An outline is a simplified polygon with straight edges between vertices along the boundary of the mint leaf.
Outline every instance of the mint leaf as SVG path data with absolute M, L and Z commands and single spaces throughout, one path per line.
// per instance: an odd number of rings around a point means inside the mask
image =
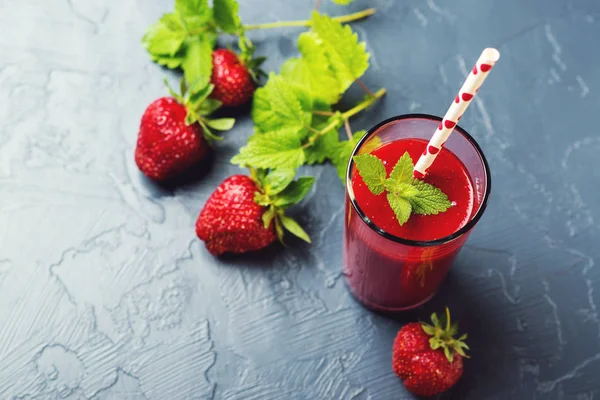
M 388 202 L 393 210 L 400 225 L 402 225 L 407 222 L 410 217 L 412 209 L 411 203 L 407 200 L 402 197 L 396 195 L 392 193 L 388 193 L 387 198 Z
M 338 102 L 341 96 L 340 86 L 334 74 L 327 56 L 321 39 L 315 33 L 305 32 L 299 36 L 297 44 L 302 57 L 289 59 L 281 66 L 281 75 L 286 78 L 303 86 L 312 96 L 329 104 L 333 104 Z
M 348 163 L 351 155 L 354 149 L 361 138 L 365 135 L 366 131 L 362 130 L 354 133 L 351 140 L 342 141 L 338 143 L 337 148 L 332 152 L 330 157 L 332 161 L 336 168 L 338 175 L 340 179 L 345 186 L 346 182 L 346 175 Z M 369 143 L 376 139 L 379 140 L 376 136 Z M 371 150 L 367 149 L 367 153 Z
M 184 57 L 178 53 L 178 54 L 174 56 L 150 54 L 152 61 L 157 63 L 170 69 L 174 69 L 180 67 L 183 61 Z
M 395 165 L 388 179 L 395 181 L 397 183 L 408 183 L 412 182 L 413 178 L 413 173 L 414 165 L 411 157 L 408 152 L 405 152 Z
M 272 169 L 281 168 L 297 168 L 304 163 L 304 152 L 299 138 L 294 135 L 283 135 L 276 132 L 270 132 L 268 133 L 256 133 L 250 137 L 246 146 L 242 147 L 237 155 L 232 158 L 231 163 L 243 166 L 250 166 L 260 168 L 268 168 Z
M 202 36 L 198 36 L 197 38 L 188 42 L 186 55 L 182 63 L 185 79 L 192 85 L 199 87 L 204 87 L 209 83 L 212 72 L 212 44 Z
M 410 200 L 410 198 L 417 196 L 419 194 L 419 190 L 410 183 L 400 183 L 390 178 L 389 178 L 384 181 L 384 186 L 388 192 L 400 197 Z
M 308 243 L 311 243 L 310 237 L 308 235 L 300 225 L 293 219 L 285 215 L 281 215 L 280 218 L 282 224 L 284 228 L 294 235 Z
M 205 16 L 210 13 L 210 8 L 207 0 L 175 0 L 175 11 L 179 16 L 184 18 L 186 17 Z
M 336 151 L 339 141 L 337 127 L 335 129 L 331 129 L 324 134 L 317 137 L 316 141 L 311 142 L 312 144 L 305 149 L 305 153 L 306 163 L 311 165 L 317 163 L 322 163 Z M 339 121 L 335 124 L 341 124 L 341 114 L 337 111 L 333 116 L 314 115 L 312 128 L 317 131 L 322 131 L 332 123 Z M 323 109 L 318 111 L 329 111 L 329 106 L 322 105 L 317 103 L 314 107 Z
M 411 204 L 414 213 L 424 215 L 435 215 L 448 209 L 452 205 L 446 194 L 436 187 L 423 181 L 415 179 L 413 182 L 413 186 L 418 190 L 418 194 L 412 196 L 407 199 Z
M 289 184 L 284 190 L 274 197 L 273 201 L 273 205 L 277 207 L 286 207 L 297 203 L 301 201 L 309 192 L 314 182 L 314 177 L 302 177 L 297 180 Z
M 363 41 L 359 43 L 357 34 L 352 32 L 351 28 L 348 25 L 344 26 L 340 23 L 326 16 L 314 11 L 312 15 L 312 28 L 321 40 L 334 73 L 340 85 L 340 92 L 342 93 L 358 78 L 363 75 L 368 68 L 369 64 L 369 55 L 366 51 L 366 45 Z
M 281 168 L 270 171 L 263 180 L 263 186 L 265 191 L 267 195 L 271 196 L 276 195 L 288 187 L 293 180 L 296 173 L 295 169 L 285 168 Z
M 253 102 L 252 117 L 257 129 L 263 132 L 280 131 L 286 135 L 305 134 L 312 121 L 312 115 L 313 101 L 307 92 L 303 88 L 288 81 L 282 77 L 272 73 L 269 78 L 265 86 L 255 91 Z
M 152 56 L 166 55 L 167 56 L 174 56 L 180 49 L 186 37 L 186 32 L 175 14 L 164 14 L 158 22 L 150 26 L 142 39 L 142 44 Z
M 214 19 L 218 26 L 226 33 L 236 33 L 240 31 L 242 26 L 241 21 L 238 15 L 239 6 L 237 0 L 213 0 L 213 7 Z
M 321 136 L 310 146 L 305 149 L 305 162 L 310 165 L 323 162 L 333 154 L 336 151 L 339 141 L 337 130 L 332 130 Z
M 376 195 L 381 194 L 384 190 L 384 182 L 386 178 L 386 171 L 383 162 L 375 156 L 370 154 L 362 154 L 354 157 L 353 159 L 356 164 L 360 175 L 371 192 Z

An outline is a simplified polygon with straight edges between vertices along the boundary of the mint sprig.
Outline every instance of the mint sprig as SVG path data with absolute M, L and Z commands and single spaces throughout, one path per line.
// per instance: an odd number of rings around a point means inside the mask
M 395 165 L 387 178 L 384 163 L 373 154 L 363 154 L 352 157 L 355 163 L 360 175 L 370 191 L 375 195 L 379 195 L 385 192 L 387 200 L 401 226 L 407 222 L 411 214 L 430 215 L 436 215 L 447 210 L 452 205 L 447 195 L 438 188 L 421 180 L 413 178 L 414 165 L 409 153 L 405 152 Z
M 309 193 L 314 181 L 314 177 L 304 177 L 294 180 L 295 173 L 295 169 L 283 168 L 274 170 L 258 169 L 251 168 L 251 177 L 256 183 L 259 190 L 255 195 L 254 201 L 258 204 L 267 208 L 262 218 L 265 228 L 268 228 L 273 222 L 278 239 L 283 243 L 284 233 L 284 229 L 303 240 L 309 243 L 311 242 L 310 238 L 301 226 L 293 219 L 285 214 L 285 210 L 291 206 L 298 203 Z
M 239 15 L 239 5 L 237 0 L 212 0 L 212 8 L 207 0 L 175 0 L 174 11 L 165 14 L 154 24 L 149 27 L 142 39 L 142 43 L 153 61 L 170 69 L 182 68 L 186 79 L 191 82 L 201 79 L 207 81 L 211 78 L 212 62 L 212 50 L 215 45 L 217 37 L 222 34 L 232 34 L 243 38 L 246 30 L 273 28 L 291 26 L 311 26 L 313 20 L 299 21 L 281 21 L 274 23 L 251 25 L 243 25 Z M 360 12 L 334 18 L 339 21 L 348 22 L 367 17 L 374 13 L 375 9 L 368 9 Z M 253 71 L 261 61 L 259 58 L 255 63 L 247 66 Z
M 368 67 L 369 56 L 364 43 L 358 41 L 358 37 L 350 28 L 327 16 L 312 12 L 312 30 L 300 35 L 298 41 L 300 56 L 284 63 L 280 75 L 272 73 L 264 87 L 257 89 L 254 95 L 252 115 L 256 130 L 247 143 L 231 161 L 236 165 L 263 168 L 297 168 L 302 165 L 319 163 L 329 160 L 335 165 L 342 180 L 351 152 L 363 133 L 353 135 L 348 130 L 348 141 L 340 141 L 338 131 L 350 118 L 368 107 L 385 94 L 385 88 L 369 95 L 355 106 L 345 112 L 335 111 L 332 106 L 337 103 L 348 87 L 363 75 Z

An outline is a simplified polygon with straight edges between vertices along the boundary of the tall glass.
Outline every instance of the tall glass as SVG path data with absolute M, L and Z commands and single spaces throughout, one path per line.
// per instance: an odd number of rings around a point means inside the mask
M 347 173 L 343 256 L 344 272 L 350 291 L 362 303 L 368 307 L 383 311 L 399 311 L 414 308 L 428 301 L 436 292 L 473 228 L 484 212 L 490 191 L 490 174 L 487 162 L 478 144 L 464 129 L 456 126 L 445 145 L 464 165 L 472 181 L 474 190 L 473 211 L 470 220 L 461 228 L 447 237 L 430 241 L 414 241 L 392 235 L 375 225 L 365 214 L 356 201 L 351 180 L 356 167 L 351 158 Z M 371 128 L 354 149 L 353 156 L 371 151 L 379 146 L 401 139 L 414 138 L 429 140 L 442 118 L 425 114 L 409 114 L 390 118 Z

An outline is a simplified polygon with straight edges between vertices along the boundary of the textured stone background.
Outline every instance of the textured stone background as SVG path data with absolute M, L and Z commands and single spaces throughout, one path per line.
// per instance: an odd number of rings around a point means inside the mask
M 165 72 L 150 62 L 139 42 L 145 28 L 173 5 L 171 0 L 0 0 L 0 366 L 0 399 L 375 399 L 411 399 L 391 371 L 391 342 L 401 325 L 449 304 L 471 338 L 472 358 L 466 362 L 464 379 L 443 399 L 592 399 L 600 396 L 600 320 L 598 314 L 600 276 L 595 262 L 600 258 L 597 221 L 600 217 L 599 169 L 592 169 L 600 149 L 598 122 L 600 72 L 596 47 L 600 32 L 600 4 L 596 1 L 357 0 L 350 11 L 376 5 L 378 14 L 354 26 L 373 54 L 365 81 L 371 88 L 388 87 L 386 100 L 353 121 L 354 129 L 367 128 L 389 116 L 409 112 L 443 113 L 483 46 L 499 47 L 502 58 L 462 122 L 483 146 L 493 170 L 493 192 L 490 205 L 437 297 L 422 310 L 395 321 L 364 310 L 350 298 L 340 273 L 343 189 L 331 165 L 305 170 L 318 178 L 313 193 L 294 212 L 314 239 L 312 247 L 296 243 L 288 250 L 276 246 L 261 254 L 216 260 L 195 240 L 193 223 L 207 196 L 221 180 L 239 170 L 227 162 L 251 132 L 251 122 L 246 116 L 218 147 L 212 167 L 201 179 L 162 189 L 141 178 L 131 158 L 140 117 L 147 103 L 166 93 L 161 80 Z M 241 0 L 241 14 L 246 23 L 305 18 L 314 4 L 310 1 Z M 300 28 L 251 32 L 271 71 L 295 53 L 295 40 Z M 324 11 L 338 15 L 349 10 L 324 1 Z M 347 95 L 347 105 L 361 97 L 356 89 Z

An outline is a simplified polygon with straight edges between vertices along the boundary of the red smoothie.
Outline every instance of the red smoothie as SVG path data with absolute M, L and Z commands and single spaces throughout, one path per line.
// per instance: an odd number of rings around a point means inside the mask
M 424 180 L 442 190 L 452 202 L 452 206 L 445 212 L 435 215 L 412 215 L 406 223 L 401 226 L 398 222 L 384 194 L 376 195 L 372 194 L 356 169 L 352 173 L 352 185 L 356 200 L 359 206 L 370 220 L 381 229 L 388 233 L 401 238 L 417 241 L 429 241 L 438 239 L 448 236 L 462 228 L 470 219 L 473 208 L 473 185 L 466 169 L 460 160 L 447 149 L 443 147 Z M 420 139 L 402 139 L 383 145 L 370 153 L 382 160 L 386 168 L 388 176 L 400 157 L 407 151 L 415 164 L 426 147 L 427 141 Z
M 448 237 L 466 225 L 481 203 L 474 194 L 472 181 L 468 171 L 459 158 L 444 147 L 428 171 L 425 181 L 441 189 L 453 204 L 448 210 L 437 215 L 412 215 L 404 225 L 400 226 L 384 194 L 376 195 L 371 193 L 355 167 L 351 172 L 351 183 L 356 203 L 365 216 L 379 229 L 392 236 L 385 237 L 364 221 L 354 208 L 348 195 L 346 202 L 346 224 L 344 232 L 344 270 L 350 290 L 363 304 L 379 310 L 396 311 L 412 308 L 426 302 L 434 295 L 468 236 L 468 232 L 452 240 L 435 243 L 413 243 L 408 241 L 427 242 Z M 427 140 L 407 138 L 388 142 L 370 152 L 383 161 L 389 175 L 399 158 L 407 151 L 415 163 L 426 148 Z

